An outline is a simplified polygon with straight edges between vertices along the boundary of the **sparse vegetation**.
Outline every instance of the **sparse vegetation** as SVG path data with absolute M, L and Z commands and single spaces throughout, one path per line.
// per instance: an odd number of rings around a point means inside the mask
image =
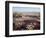
M 39 30 L 40 28 L 40 14 L 37 15 L 39 16 L 32 14 L 34 15 L 31 15 L 27 14 L 29 15 L 25 14 L 19 13 L 14 13 L 13 16 L 13 30 Z

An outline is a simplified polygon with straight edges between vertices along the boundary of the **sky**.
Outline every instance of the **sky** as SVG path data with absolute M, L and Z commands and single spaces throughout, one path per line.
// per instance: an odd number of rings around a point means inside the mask
M 13 9 L 13 12 L 38 12 L 36 13 L 40 12 L 40 8 L 30 7 L 13 7 L 12 11 Z

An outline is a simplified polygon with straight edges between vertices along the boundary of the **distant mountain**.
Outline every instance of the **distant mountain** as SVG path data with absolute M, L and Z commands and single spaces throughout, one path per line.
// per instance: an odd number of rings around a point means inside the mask
M 15 12 L 14 15 L 16 13 L 24 15 L 29 15 L 36 16 L 40 16 L 40 12 Z

